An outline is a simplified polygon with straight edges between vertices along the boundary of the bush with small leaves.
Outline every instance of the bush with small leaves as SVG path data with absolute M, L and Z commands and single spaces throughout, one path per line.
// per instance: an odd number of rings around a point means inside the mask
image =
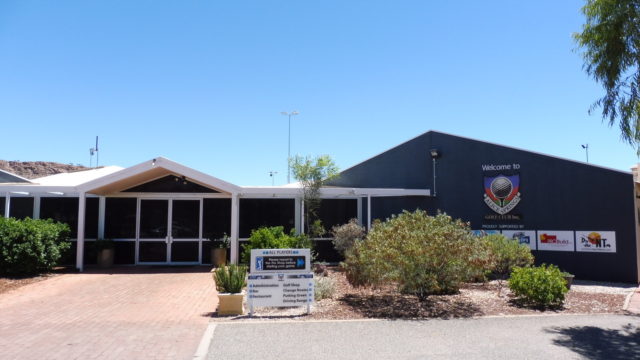
M 315 292 L 314 296 L 316 301 L 324 299 L 333 297 L 336 291 L 336 283 L 334 279 L 330 277 L 321 276 L 319 277 L 314 277 L 314 288 Z
M 28 218 L 22 220 L 0 217 L 0 274 L 17 275 L 30 275 L 51 270 L 70 247 L 69 237 L 70 231 L 68 225 L 50 220 L 36 220 Z
M 429 216 L 422 209 L 414 212 L 404 212 L 374 226 L 365 240 L 356 242 L 352 249 L 347 252 L 347 256 L 343 264 L 348 280 L 355 286 L 366 285 L 395 284 L 402 293 L 414 294 L 420 298 L 433 294 L 445 294 L 457 292 L 461 284 L 490 267 L 491 261 L 487 246 L 480 246 L 476 237 L 472 236 L 468 224 L 444 214 Z
M 350 250 L 353 246 L 355 242 L 364 238 L 365 234 L 365 228 L 358 224 L 357 219 L 351 219 L 348 223 L 341 225 L 333 227 L 331 232 L 333 236 L 333 243 L 334 247 L 338 252 L 344 256 L 346 251 Z
M 513 270 L 509 279 L 509 287 L 516 297 L 521 301 L 528 305 L 540 307 L 545 307 L 562 304 L 567 290 L 566 283 L 562 273 L 556 266 L 544 264 L 538 267 L 515 267 Z
M 296 235 L 294 230 L 287 234 L 282 226 L 277 226 L 275 227 L 262 227 L 252 231 L 247 244 L 243 245 L 243 250 L 241 260 L 244 263 L 248 263 L 250 260 L 251 249 L 270 249 L 303 248 L 312 248 L 312 244 L 309 238 L 305 234 Z
M 484 237 L 484 239 L 489 247 L 494 261 L 494 266 L 492 270 L 493 274 L 502 279 L 508 277 L 509 275 L 516 266 L 521 267 L 527 267 L 533 265 L 534 261 L 534 258 L 529 247 L 523 244 L 521 244 L 516 240 L 510 239 L 503 235 L 499 234 L 492 234 Z

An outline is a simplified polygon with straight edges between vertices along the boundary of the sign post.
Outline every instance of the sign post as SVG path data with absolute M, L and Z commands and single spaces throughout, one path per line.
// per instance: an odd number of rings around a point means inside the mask
M 310 249 L 251 249 L 250 272 L 248 279 L 248 299 L 250 310 L 249 315 L 253 316 L 254 306 L 291 307 L 306 306 L 309 314 L 311 304 L 314 300 L 314 287 L 313 274 L 310 268 Z

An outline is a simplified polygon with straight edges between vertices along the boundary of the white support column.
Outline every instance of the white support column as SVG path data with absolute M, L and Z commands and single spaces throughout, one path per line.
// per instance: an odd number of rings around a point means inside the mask
M 97 235 L 98 239 L 104 239 L 105 221 L 105 220 L 106 199 L 103 195 L 98 198 L 99 203 L 98 214 L 98 233 Z
M 230 262 L 234 264 L 238 263 L 239 237 L 239 202 L 238 193 L 232 193 L 231 204 L 231 251 Z
M 35 219 L 40 219 L 40 215 L 41 199 L 40 195 L 36 195 L 35 194 L 34 199 L 33 215 L 32 218 Z
M 360 226 L 362 226 L 363 222 L 362 199 L 363 198 L 359 197 L 357 199 L 357 221 Z
M 301 203 L 302 199 L 300 198 L 295 198 L 295 202 L 294 217 L 295 230 L 297 234 L 301 234 L 302 232 L 302 222 L 301 211 L 302 205 Z
M 301 222 L 301 230 L 300 234 L 305 233 L 305 222 L 304 209 L 305 203 L 304 205 L 304 200 L 301 199 L 301 208 L 300 212 Z
M 5 205 L 5 211 L 4 213 L 6 218 L 10 217 L 10 198 L 11 200 L 10 192 L 6 192 Z
M 84 236 L 85 219 L 86 193 L 83 192 L 79 194 L 78 218 L 77 239 L 76 262 L 76 267 L 81 273 L 83 270 L 84 246 L 85 234 Z
M 370 231 L 371 229 L 371 194 L 367 195 L 367 231 Z

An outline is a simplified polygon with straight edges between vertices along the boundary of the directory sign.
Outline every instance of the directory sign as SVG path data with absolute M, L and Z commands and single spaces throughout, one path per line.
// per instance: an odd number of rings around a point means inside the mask
M 251 249 L 250 270 L 248 271 L 252 274 L 259 273 L 289 273 L 310 272 L 310 249 Z

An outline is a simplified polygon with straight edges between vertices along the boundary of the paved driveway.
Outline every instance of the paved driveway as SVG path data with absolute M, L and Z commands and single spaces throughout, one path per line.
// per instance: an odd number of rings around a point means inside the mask
M 399 320 L 391 321 L 301 322 L 211 323 L 214 328 L 207 359 L 243 360 L 256 358 L 285 360 L 314 359 L 322 360 L 327 359 L 492 359 L 596 359 L 600 360 L 631 359 L 640 359 L 640 316 L 616 315 L 551 315 L 493 318 L 414 321 Z
M 113 274 L 90 272 L 79 274 L 66 274 L 26 286 L 0 296 L 0 359 L 190 359 L 195 351 L 217 303 L 213 281 L 206 267 L 188 267 L 184 268 L 127 268 L 115 270 Z

